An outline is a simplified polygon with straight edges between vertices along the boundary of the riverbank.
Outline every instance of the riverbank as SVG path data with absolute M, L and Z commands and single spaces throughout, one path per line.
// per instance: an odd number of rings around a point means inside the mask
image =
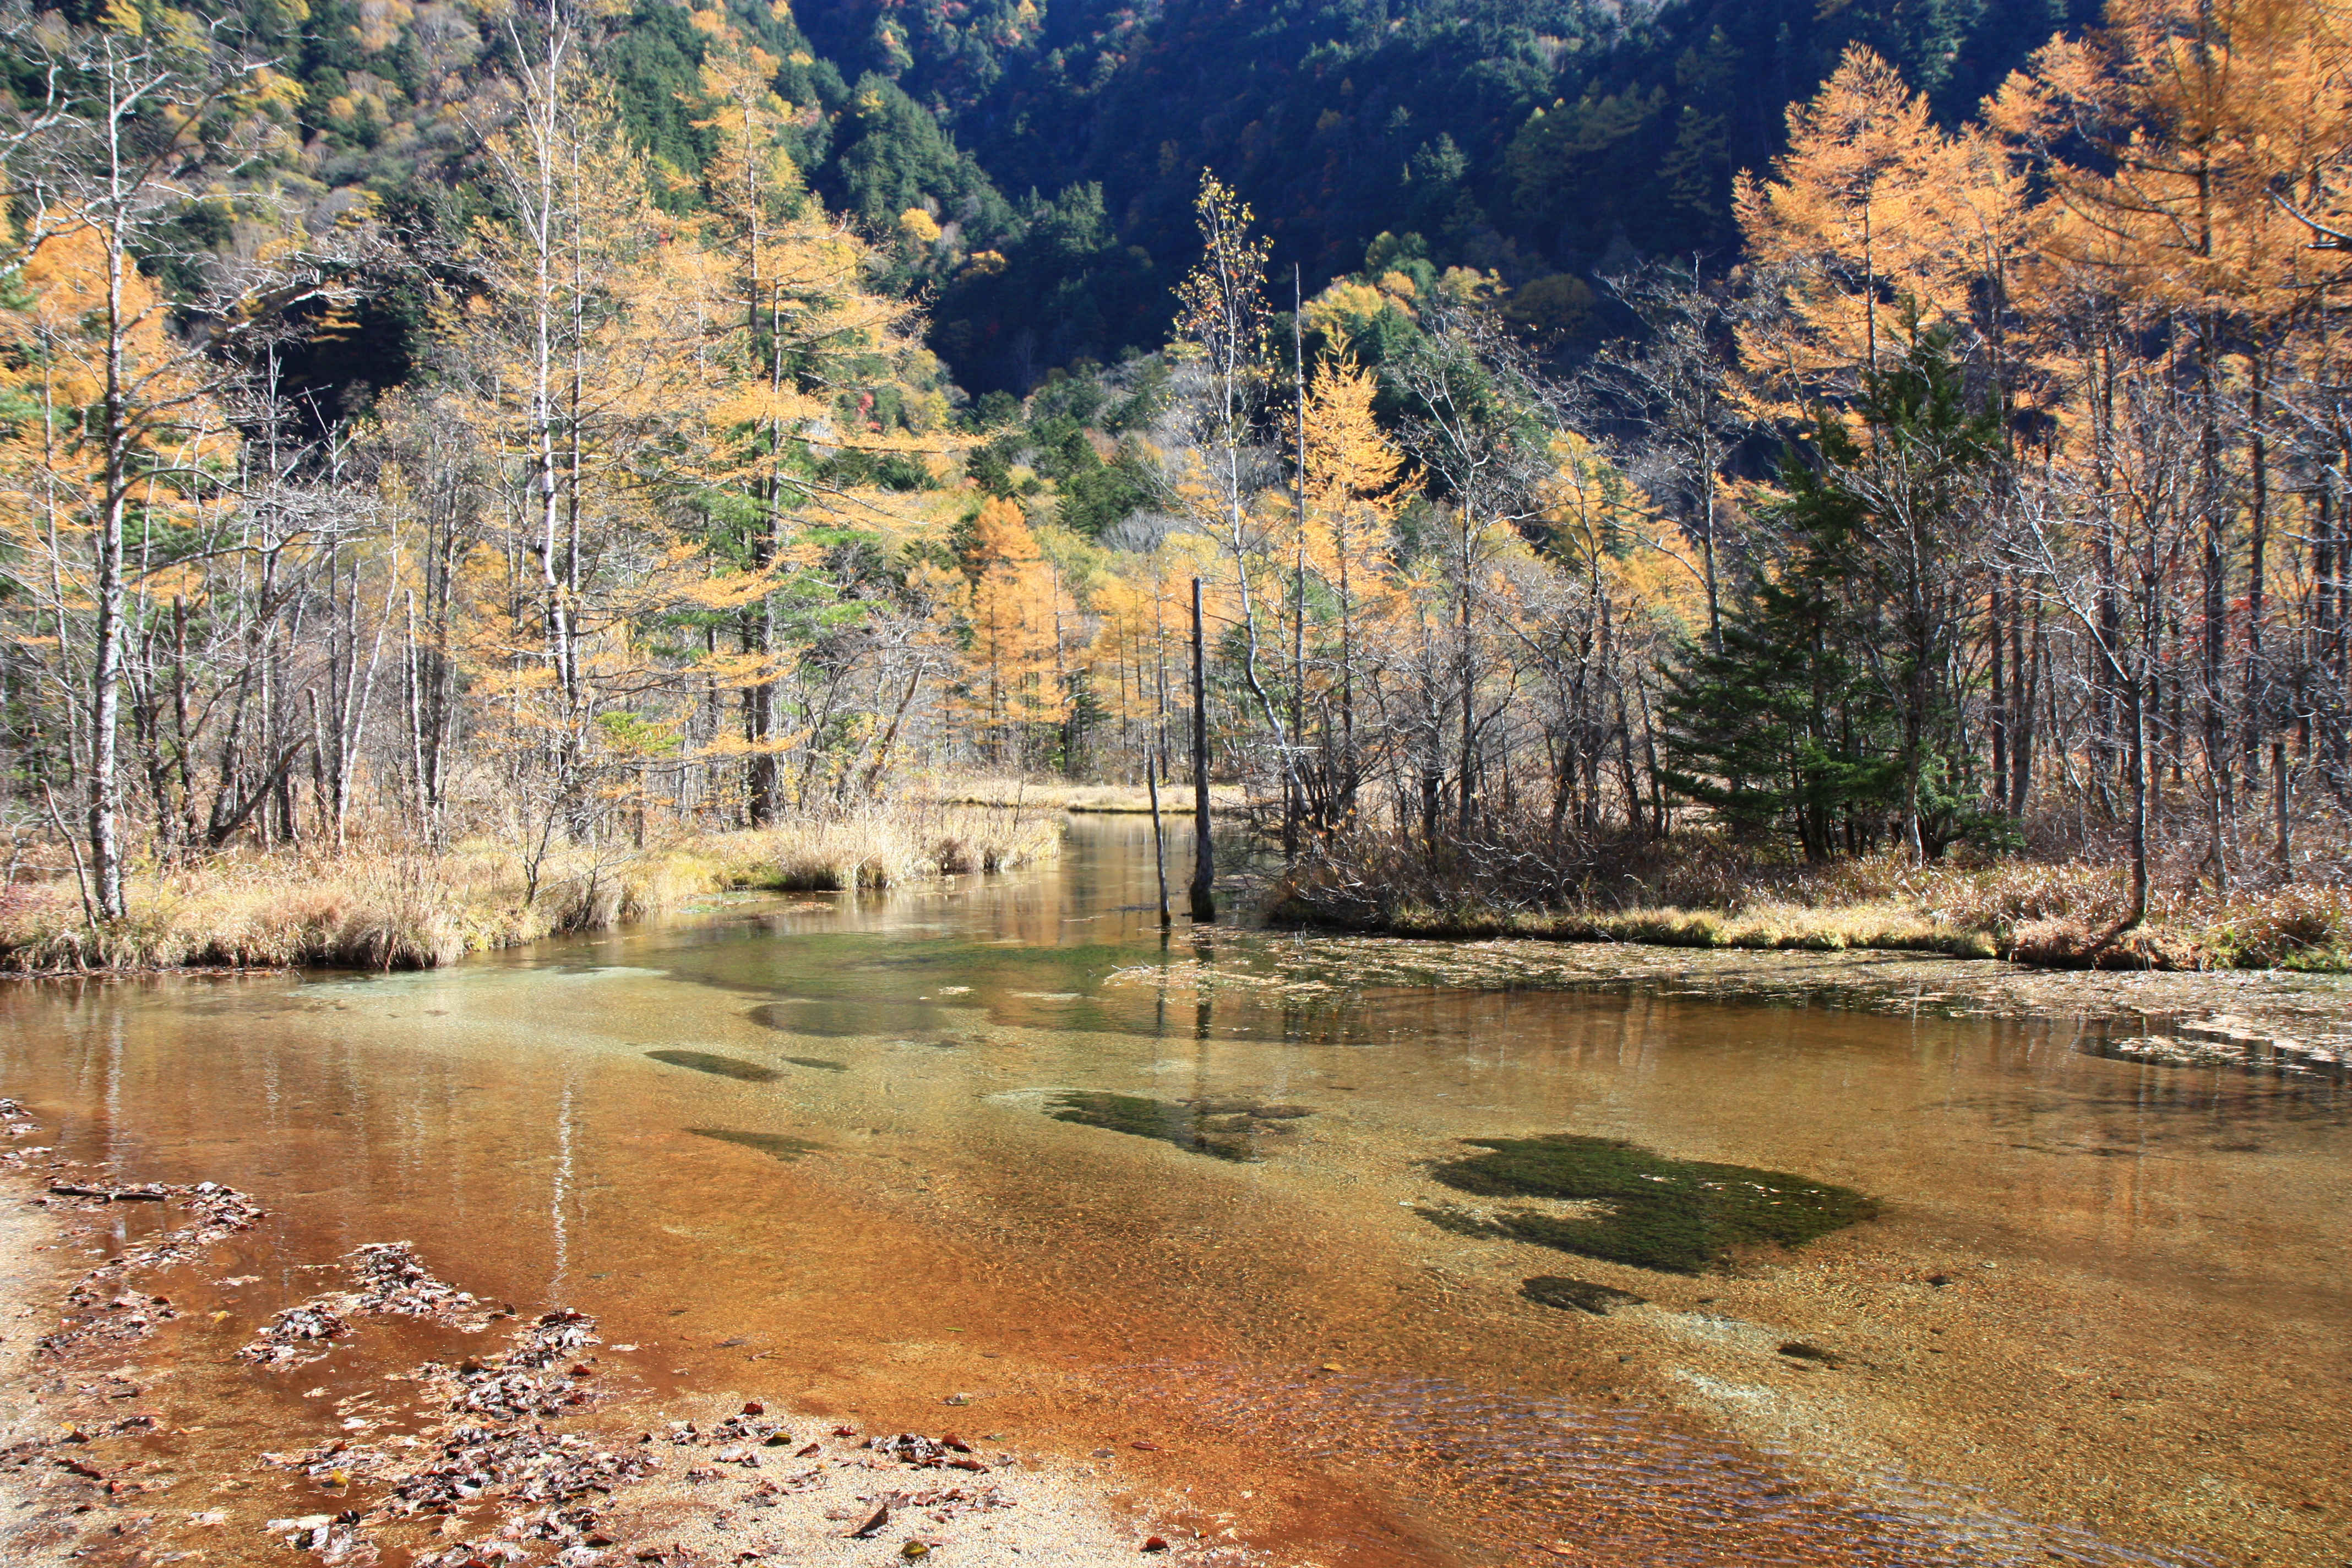
M 1060 817 L 1050 809 L 906 801 L 750 831 L 677 836 L 646 846 L 559 847 L 536 857 L 514 845 L 476 840 L 438 854 L 406 851 L 386 841 L 335 851 L 225 856 L 183 870 L 142 870 L 131 879 L 129 918 L 109 924 L 87 920 L 73 877 L 11 887 L 0 903 L 0 972 L 28 975 L 320 966 L 384 970 L 443 967 L 469 953 L 516 946 L 559 933 L 603 931 L 670 913 L 729 890 L 802 891 L 881 889 L 1034 865 L 1059 853 Z
M 1147 785 L 1111 784 L 1075 784 L 1055 780 L 1035 781 L 1014 778 L 977 776 L 940 780 L 928 787 L 929 797 L 948 805 L 982 805 L 1000 809 L 1051 810 L 1085 815 L 1150 815 L 1153 808 Z M 1171 781 L 1160 785 L 1159 810 L 1163 816 L 1189 816 L 1194 809 L 1194 795 L 1190 783 Z M 1237 785 L 1212 785 L 1212 811 L 1227 814 L 1244 810 L 1248 803 L 1245 790 Z
M 1186 960 L 1119 973 L 1115 981 L 1191 993 L 1238 992 L 1305 1003 L 1375 988 L 1422 988 L 1499 993 L 1530 990 L 1630 991 L 1651 996 L 1738 1003 L 1810 1004 L 1866 1013 L 2054 1024 L 2088 1029 L 2099 1042 L 2142 1043 L 2120 1054 L 2159 1066 L 2241 1066 L 2256 1070 L 2352 1075 L 2352 976 L 2280 970 L 2065 970 L 1926 952 L 1873 950 L 1810 951 L 1685 947 L 1606 941 L 1453 940 L 1356 933 L 1322 935 L 1307 943 L 1228 944 L 1214 961 Z
M 1268 920 L 1288 925 L 1450 940 L 1514 937 L 1557 942 L 1636 942 L 1679 948 L 1827 952 L 1877 950 L 2008 961 L 2043 968 L 2117 971 L 2289 970 L 2336 973 L 2352 971 L 2352 888 L 2340 863 L 2312 864 L 2294 880 L 2242 881 L 2217 890 L 2190 868 L 2173 868 L 2150 893 L 2144 919 L 2131 922 L 2127 872 L 2116 862 L 2008 858 L 1919 865 L 1895 852 L 1812 865 L 1757 862 L 1718 838 L 1583 847 L 1570 866 L 1540 842 L 1444 847 L 1434 855 L 1407 837 L 1369 829 L 1328 841 L 1266 891 Z

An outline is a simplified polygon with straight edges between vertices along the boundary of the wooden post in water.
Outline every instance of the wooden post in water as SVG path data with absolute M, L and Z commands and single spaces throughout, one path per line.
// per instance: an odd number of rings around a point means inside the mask
M 1196 854 L 1190 891 L 1192 919 L 1197 923 L 1213 922 L 1216 917 L 1213 889 L 1214 869 L 1212 844 L 1205 688 L 1205 651 L 1201 581 L 1196 577 L 1192 580 L 1192 636 L 1193 704 L 1192 742 L 1194 780 Z
M 1164 826 L 1160 813 L 1160 798 L 1158 784 L 1159 759 L 1156 748 L 1148 748 L 1147 752 L 1147 781 L 1152 821 L 1158 897 L 1159 922 L 1164 931 L 1172 924 L 1168 892 Z

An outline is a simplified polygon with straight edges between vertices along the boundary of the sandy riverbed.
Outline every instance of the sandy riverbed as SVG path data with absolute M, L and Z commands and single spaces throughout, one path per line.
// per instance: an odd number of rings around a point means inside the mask
M 1831 1238 L 1801 1254 L 1685 1282 L 1510 1245 L 1412 1232 L 1394 1240 L 1430 1290 L 1512 1300 L 1518 1276 L 1561 1270 L 1651 1297 L 1649 1303 L 1594 1320 L 1521 1302 L 1494 1347 L 1558 1339 L 1564 1394 L 1685 1411 L 1759 1452 L 1796 1450 L 1822 1483 L 1929 1512 L 1975 1514 L 1989 1541 L 2037 1521 L 2024 1537 L 2099 1562 L 2102 1539 L 2246 1543 L 2245 1560 L 2333 1566 L 2347 1555 L 2343 1508 L 2312 1483 L 2352 1466 L 2330 1412 L 2352 1408 L 2326 1336 L 2242 1344 L 2232 1301 L 2159 1256 L 2119 1307 L 2113 1279 L 2074 1268 L 2063 1248 L 1988 1270 L 1943 1214 L 1915 1215 Z M 361 1321 L 304 1420 L 286 1420 L 284 1393 L 248 1398 L 259 1375 L 227 1354 L 257 1329 L 233 1282 L 267 1268 L 336 1288 L 344 1254 L 263 1260 L 231 1237 L 210 1260 L 103 1278 L 93 1300 L 67 1302 L 76 1280 L 162 1232 L 173 1202 L 47 1198 L 53 1170 L 35 1156 L 0 1210 L 0 1413 L 16 1445 L 0 1462 L 1 1551 L 9 1562 L 298 1562 L 285 1543 L 325 1529 L 313 1561 L 496 1560 L 505 1529 L 544 1530 L 547 1507 L 478 1507 L 338 1534 L 335 1520 L 419 1468 L 404 1437 L 432 1448 L 453 1433 L 447 1375 L 416 1369 L 495 1356 L 544 1303 L 477 1330 Z M 798 1366 L 754 1366 L 715 1331 L 690 1377 L 646 1349 L 583 1345 L 596 1403 L 551 1425 L 615 1456 L 654 1432 L 663 1466 L 592 1501 L 594 1522 L 530 1544 L 534 1563 L 571 1549 L 623 1567 L 639 1559 L 730 1563 L 749 1552 L 878 1565 L 918 1545 L 944 1563 L 1134 1561 L 1155 1532 L 1192 1561 L 1309 1563 L 1328 1523 L 1302 1473 L 1285 1520 L 1238 1504 L 1286 1465 L 1286 1430 L 1318 1456 L 1357 1441 L 1366 1466 L 1406 1475 L 1428 1455 L 1381 1452 L 1349 1401 L 1383 1396 L 1375 1371 L 1314 1372 L 1259 1418 L 1268 1441 L 1223 1450 L 1206 1426 L 1181 1456 L 1121 1435 L 1104 1455 L 1034 1453 L 975 1409 L 891 1406 L 893 1427 L 835 1432 L 852 1399 L 794 1405 Z M 1713 1000 L 1810 1000 L 1875 1013 L 2148 1023 L 2222 1012 L 2307 1038 L 2342 1030 L 2352 990 L 2341 980 L 2278 975 L 2074 974 L 1887 953 L 1784 954 L 1522 942 L 1425 943 L 1364 938 L 1290 945 L 1272 937 L 1229 948 L 1244 970 L 1161 964 L 1138 984 L 1295 989 L 1437 985 L 1469 993 L 1591 986 Z M 1332 1197 L 1329 1323 L 1381 1313 L 1387 1275 L 1359 1268 L 1355 1210 Z M 29 1341 L 131 1291 L 169 1297 L 173 1315 L 133 1342 L 88 1334 L 35 1362 Z M 909 1195 L 882 1185 L 860 1220 L 895 1257 L 923 1242 L 914 1212 L 956 1201 L 918 1184 Z M 865 1445 L 910 1425 L 928 1440 L 959 1430 L 984 1475 Z M 778 1454 L 759 1438 L 756 1469 L 718 1456 L 745 1443 L 719 1430 L 748 1403 L 800 1442 Z M 1348 1167 L 1380 1171 L 1390 1210 L 1428 1194 L 1384 1143 Z M 1509 1560 L 1629 1563 L 1589 1543 L 1521 1540 Z M 1168 1426 L 1208 1410 L 1214 1389 L 1167 1390 Z M 1360 1551 L 1349 1562 L 1451 1562 L 1417 1547 Z M 891 1316 L 911 1306 L 883 1292 L 844 1302 L 842 1310 Z M 962 1387 L 988 1352 L 941 1341 Z M 2035 1155 L 2095 1162 L 2112 1151 L 2086 1143 Z M 1790 1338 L 1819 1344 L 1834 1363 L 1782 1355 Z M 1146 1146 L 1120 1151 L 1144 1180 L 1160 1156 Z M 1311 1218 L 1322 1189 L 1303 1184 L 1286 1195 Z M 955 1218 L 964 1233 L 1003 1212 L 993 1204 Z M 340 1428 L 366 1458 L 321 1452 Z M 256 1202 L 299 1205 L 303 1195 L 256 1190 Z M 236 1333 L 188 1334 L 220 1312 Z M 1425 1506 L 1446 1512 L 1443 1464 Z M 1335 1116 L 1324 1136 L 1336 1154 L 1349 1135 Z M 884 1503 L 892 1515 L 871 1534 L 854 1533 Z M 1161 1395 L 1139 1383 L 1123 1394 L 1141 1405 Z M 1948 1489 L 1923 1500 L 1910 1476 Z

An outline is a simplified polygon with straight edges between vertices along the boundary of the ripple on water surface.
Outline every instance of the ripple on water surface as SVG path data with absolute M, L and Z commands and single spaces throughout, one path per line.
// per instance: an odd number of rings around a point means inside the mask
M 1154 1363 L 1124 1369 L 1119 1379 L 1138 1400 L 1183 1402 L 1221 1426 L 1267 1446 L 1359 1468 L 1378 1468 L 1480 1534 L 1530 1546 L 1558 1542 L 1576 1562 L 1661 1568 L 1850 1564 L 1856 1568 L 2000 1568 L 2060 1562 L 2114 1568 L 2218 1568 L 2216 1560 L 2200 1552 L 2126 1547 L 2078 1530 L 2045 1527 L 1997 1510 L 1969 1493 L 1892 1475 L 1870 1477 L 1866 1491 L 1797 1485 L 1783 1455 L 1731 1446 L 1664 1412 L 1632 1406 L 1599 1408 L 1545 1399 L 1498 1401 L 1495 1394 L 1437 1377 L 1336 1373 L 1309 1378 L 1255 1378 L 1227 1363 Z

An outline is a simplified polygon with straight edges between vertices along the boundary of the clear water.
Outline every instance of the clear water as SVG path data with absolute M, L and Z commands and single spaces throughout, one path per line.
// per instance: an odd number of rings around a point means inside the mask
M 1227 929 L 1163 943 L 1153 916 L 1148 826 L 1079 822 L 1064 862 L 1045 873 L 878 898 L 804 898 L 469 963 L 449 972 L 16 986 L 0 993 L 0 1089 L 34 1106 L 61 1151 L 142 1180 L 220 1180 L 255 1194 L 272 1215 L 232 1267 L 264 1277 L 221 1328 L 193 1318 L 165 1348 L 223 1406 L 207 1442 L 278 1447 L 310 1413 L 295 1390 L 209 1371 L 267 1310 L 320 1289 L 319 1265 L 365 1241 L 413 1239 L 438 1273 L 488 1297 L 595 1312 L 609 1341 L 639 1342 L 675 1392 L 746 1390 L 868 1426 L 939 1424 L 942 1399 L 969 1397 L 956 1422 L 1088 1464 L 1145 1494 L 1176 1487 L 1290 1563 L 2193 1563 L 2343 1560 L 2351 1108 L 2341 1088 L 2113 1062 L 2074 1049 L 2075 1029 L 1677 999 L 1634 988 L 1502 991 L 1348 984 L 1353 944 Z M 1725 1277 L 1665 1278 L 1438 1230 L 1412 1206 L 1442 1194 L 1423 1169 L 1466 1137 L 1568 1131 L 1828 1179 L 1879 1196 L 1886 1216 L 1789 1258 L 1746 1259 Z M 1224 1160 L 1047 1114 L 1068 1089 L 1307 1109 L 1250 1133 L 1255 1160 Z M 1560 1272 L 1639 1290 L 1655 1305 L 1603 1320 L 1529 1304 L 1518 1279 Z M 1776 1356 L 1783 1337 L 1839 1347 L 1856 1364 L 1819 1372 Z

